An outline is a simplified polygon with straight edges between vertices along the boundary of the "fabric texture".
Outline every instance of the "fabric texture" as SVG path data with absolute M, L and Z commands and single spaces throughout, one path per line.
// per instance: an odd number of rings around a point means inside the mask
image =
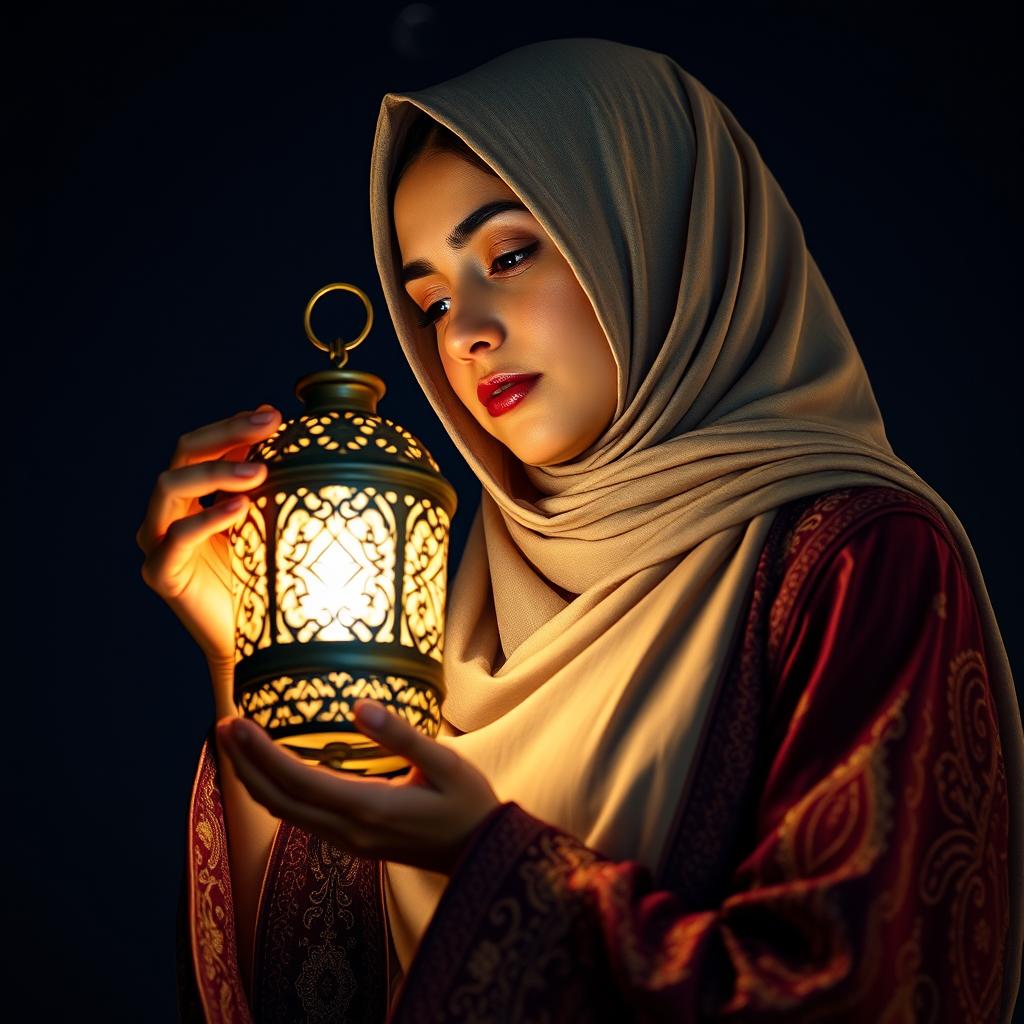
M 272 846 L 259 903 L 254 993 L 248 1003 L 241 994 L 228 865 L 218 837 L 225 835 L 212 730 L 202 749 L 190 804 L 189 841 L 179 920 L 179 1020 L 274 1024 L 302 1020 L 355 1024 L 382 1024 L 385 992 L 398 990 L 387 1024 L 432 1020 L 566 1021 L 733 1019 L 802 1021 L 949 1020 L 970 1024 L 1009 1019 L 996 1016 L 1008 928 L 1007 787 L 976 604 L 950 534 L 929 504 L 893 487 L 836 490 L 780 508 L 758 562 L 741 632 L 702 740 L 692 791 L 680 798 L 668 862 L 656 877 L 635 861 L 613 861 L 509 801 L 496 808 L 470 837 L 405 979 L 386 951 L 381 862 L 348 854 L 283 821 Z M 879 587 L 900 596 L 895 607 L 876 600 Z
M 1008 922 L 1007 791 L 977 609 L 951 537 L 892 488 L 861 488 L 825 495 L 814 512 L 825 525 L 793 537 L 797 550 L 771 606 L 781 622 L 764 615 L 772 552 L 759 563 L 744 643 L 733 664 L 728 706 L 720 707 L 699 782 L 674 841 L 673 868 L 663 880 L 633 860 L 612 860 L 510 802 L 452 875 L 401 989 L 388 1024 L 426 1024 L 441 1021 L 567 1021 L 597 1024 L 723 1021 L 849 1024 L 901 1021 L 995 1024 L 1000 997 Z M 754 765 L 731 763 L 730 746 L 747 755 L 753 738 L 761 739 Z M 876 600 L 879 586 L 899 595 L 894 608 Z M 832 550 L 816 563 L 813 546 L 824 539 Z M 701 839 L 719 840 L 709 863 Z M 728 732 L 739 727 L 744 736 L 731 744 Z
M 921 497 L 938 511 L 955 539 L 980 612 L 1011 796 L 1010 862 L 1021 864 L 1024 739 L 1011 670 L 977 557 L 963 526 L 944 499 L 892 451 L 862 360 L 781 189 L 729 109 L 667 55 L 601 39 L 557 39 L 521 47 L 429 89 L 383 96 L 371 157 L 370 206 L 375 261 L 399 342 L 424 393 L 481 484 L 481 499 L 447 603 L 441 741 L 481 768 L 498 795 L 614 859 L 634 859 L 654 872 L 665 855 L 671 827 L 768 530 L 780 505 L 839 487 L 889 484 Z M 395 158 L 414 119 L 424 114 L 447 126 L 497 171 L 559 246 L 593 305 L 619 367 L 617 410 L 605 433 L 577 458 L 555 467 L 523 467 L 462 405 L 444 376 L 433 328 L 419 328 L 414 304 L 404 290 L 388 194 Z M 388 911 L 405 969 L 448 881 L 443 875 L 387 862 Z M 1019 980 L 1024 900 L 1019 873 L 1013 873 L 1003 1005 L 1010 1005 Z

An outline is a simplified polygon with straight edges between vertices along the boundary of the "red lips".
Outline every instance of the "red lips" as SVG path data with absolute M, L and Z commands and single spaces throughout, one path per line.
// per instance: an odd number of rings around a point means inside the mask
M 541 375 L 534 373 L 497 373 L 479 381 L 477 390 L 479 401 L 486 406 L 495 389 L 499 386 L 513 381 L 533 379 Z
M 504 415 L 521 404 L 539 383 L 541 375 L 520 375 L 515 377 L 505 385 L 501 392 L 488 398 L 485 404 L 486 409 L 493 418 Z

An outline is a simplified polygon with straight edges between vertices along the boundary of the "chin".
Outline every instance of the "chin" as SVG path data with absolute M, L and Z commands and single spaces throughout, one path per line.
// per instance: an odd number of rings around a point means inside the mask
M 523 463 L 530 465 L 545 468 L 559 465 L 575 458 L 575 454 L 561 454 L 553 456 L 538 456 L 534 454 L 532 457 L 525 455 L 518 456 Z
M 543 448 L 539 446 L 531 448 L 520 445 L 514 448 L 502 438 L 498 437 L 515 458 L 525 465 L 540 467 L 548 467 L 558 465 L 572 460 L 586 448 L 578 444 L 574 447 L 563 447 L 553 452 L 550 446 Z

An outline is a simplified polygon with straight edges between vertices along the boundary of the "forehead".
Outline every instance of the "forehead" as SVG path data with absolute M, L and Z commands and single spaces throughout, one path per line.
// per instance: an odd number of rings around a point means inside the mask
M 405 258 L 421 255 L 420 249 L 438 249 L 454 226 L 472 210 L 488 200 L 518 198 L 517 194 L 503 179 L 487 173 L 452 152 L 421 154 L 405 171 L 396 190 L 393 208 L 393 218 L 400 248 Z

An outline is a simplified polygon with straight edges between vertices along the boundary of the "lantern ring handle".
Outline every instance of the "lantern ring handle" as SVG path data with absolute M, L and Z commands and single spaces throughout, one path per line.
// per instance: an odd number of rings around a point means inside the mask
M 373 308 L 368 296 L 355 285 L 342 282 L 336 282 L 324 286 L 314 293 L 306 307 L 304 315 L 304 326 L 308 338 L 315 346 L 331 355 L 332 361 L 339 361 L 342 366 L 347 360 L 347 353 L 359 345 L 368 335 L 373 323 Z M 324 295 L 334 290 L 347 291 L 358 296 L 362 301 L 366 310 L 367 318 L 362 330 L 353 341 L 343 342 L 341 338 L 336 338 L 328 345 L 318 338 L 314 333 L 311 322 L 311 316 L 314 305 Z

